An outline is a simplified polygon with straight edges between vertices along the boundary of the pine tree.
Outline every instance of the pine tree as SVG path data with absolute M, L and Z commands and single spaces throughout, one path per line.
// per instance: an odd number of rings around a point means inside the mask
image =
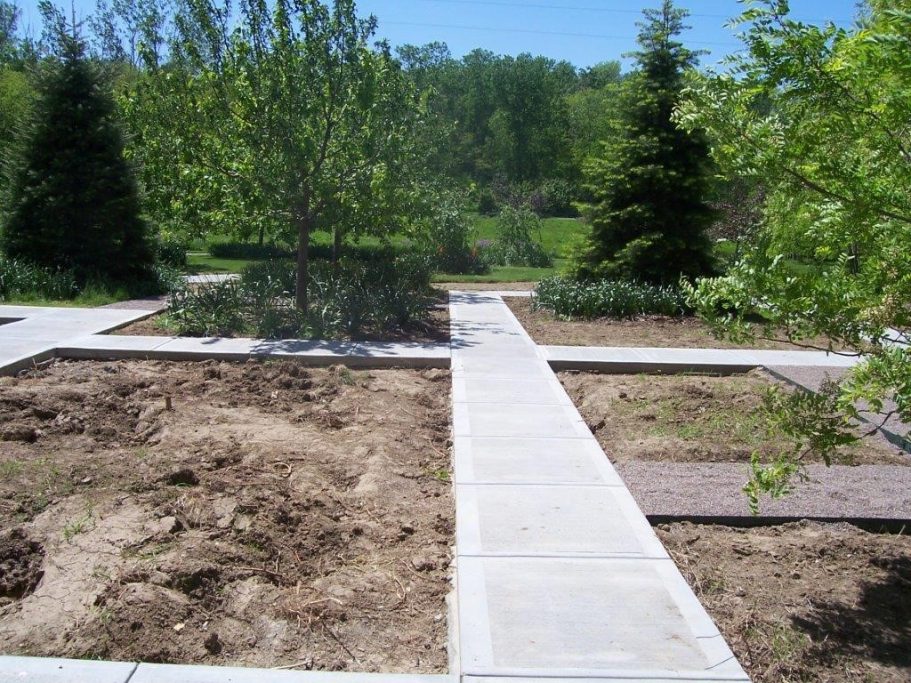
M 132 171 L 123 154 L 123 139 L 114 117 L 114 104 L 95 68 L 85 58 L 83 45 L 76 37 L 62 37 L 60 61 L 43 80 L 31 128 L 24 141 L 21 158 L 12 175 L 7 217 L 2 234 L 2 247 L 7 255 L 47 267 L 72 270 L 79 281 L 97 280 L 134 289 L 139 282 L 146 281 L 155 257 L 145 221 L 141 218 L 138 190 Z
M 620 105 L 622 126 L 618 139 L 602 142 L 602 155 L 588 160 L 585 166 L 585 187 L 594 201 L 581 207 L 593 230 L 575 265 L 575 273 L 582 278 L 602 277 L 640 280 L 658 283 L 676 283 L 681 276 L 692 277 L 709 274 L 712 270 L 711 246 L 705 232 L 713 220 L 713 213 L 706 200 L 710 189 L 711 169 L 708 146 L 702 134 L 681 131 L 671 119 L 683 88 L 685 71 L 696 65 L 698 55 L 673 38 L 686 28 L 682 22 L 689 13 L 673 6 L 672 0 L 665 0 L 659 10 L 644 10 L 646 21 L 639 24 L 638 70 L 628 81 Z

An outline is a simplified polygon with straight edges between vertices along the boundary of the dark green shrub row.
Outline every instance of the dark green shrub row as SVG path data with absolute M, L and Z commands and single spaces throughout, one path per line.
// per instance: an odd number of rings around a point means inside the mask
M 208 249 L 210 255 L 217 258 L 236 259 L 245 259 L 252 260 L 286 258 L 294 256 L 292 251 L 273 244 L 265 244 L 247 243 L 232 241 L 226 242 L 216 242 L 209 244 Z
M 404 329 L 426 317 L 429 303 L 431 266 L 426 258 L 411 255 L 369 263 L 343 259 L 336 267 L 324 261 L 310 264 L 309 309 L 306 315 L 294 307 L 293 295 L 296 279 L 296 264 L 289 260 L 278 260 L 253 264 L 246 269 L 239 280 L 208 284 L 193 288 L 182 288 L 172 294 L 169 318 L 179 333 L 196 336 L 225 336 L 248 334 L 264 338 L 356 338 L 367 334 L 376 335 Z
M 23 260 L 7 258 L 0 253 L 0 301 L 19 296 L 27 295 L 39 298 L 64 300 L 74 298 L 79 292 L 75 276 L 71 271 L 56 271 L 31 264 Z
M 602 280 L 598 281 L 579 281 L 570 278 L 555 276 L 538 282 L 532 304 L 537 308 L 545 308 L 560 316 L 592 319 L 599 317 L 627 318 L 650 314 L 676 316 L 685 315 L 688 311 L 684 296 L 678 289 L 668 286 L 659 286 L 627 281 Z

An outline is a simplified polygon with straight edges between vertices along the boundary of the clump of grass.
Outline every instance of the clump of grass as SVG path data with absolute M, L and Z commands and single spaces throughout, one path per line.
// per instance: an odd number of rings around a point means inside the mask
M 621 319 L 645 315 L 657 315 L 680 316 L 689 312 L 683 295 L 677 288 L 620 280 L 579 281 L 568 277 L 554 276 L 538 282 L 532 302 L 533 307 L 547 309 L 561 317 L 591 319 L 601 317 L 609 317 Z

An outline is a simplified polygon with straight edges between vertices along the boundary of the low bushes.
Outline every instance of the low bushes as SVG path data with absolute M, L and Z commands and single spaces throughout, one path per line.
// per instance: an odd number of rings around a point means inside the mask
M 240 280 L 206 284 L 195 288 L 183 288 L 172 294 L 169 322 L 180 334 L 195 336 L 225 336 L 245 334 L 266 338 L 353 338 L 402 330 L 424 319 L 428 311 L 431 268 L 427 258 L 410 255 L 379 262 L 367 263 L 345 259 L 335 266 L 321 261 L 310 265 L 309 308 L 307 315 L 295 308 L 293 296 L 296 278 L 296 265 L 287 259 L 253 264 L 244 271 Z
M 549 277 L 538 283 L 533 301 L 534 307 L 549 309 L 557 315 L 567 317 L 591 318 L 604 317 L 629 318 L 646 314 L 677 316 L 686 314 L 688 310 L 684 296 L 677 288 L 626 281 L 602 280 L 598 281 L 580 281 L 564 277 Z
M 156 245 L 156 253 L 158 263 L 177 268 L 181 268 L 187 266 L 187 248 L 185 243 L 179 240 L 172 238 L 162 236 L 158 238 Z
M 0 254 L 0 301 L 13 300 L 33 301 L 38 300 L 56 300 L 67 301 L 79 298 L 87 302 L 93 301 L 119 300 L 157 294 L 170 291 L 182 283 L 181 275 L 176 269 L 160 264 L 137 274 L 129 285 L 115 285 L 100 277 L 91 278 L 83 282 L 78 279 L 73 271 L 48 269 L 20 259 L 13 259 Z
M 26 296 L 37 298 L 66 300 L 74 298 L 78 295 L 79 291 L 75 277 L 70 271 L 55 271 L 28 263 L 22 260 L 9 258 L 0 253 L 0 301 L 12 298 Z

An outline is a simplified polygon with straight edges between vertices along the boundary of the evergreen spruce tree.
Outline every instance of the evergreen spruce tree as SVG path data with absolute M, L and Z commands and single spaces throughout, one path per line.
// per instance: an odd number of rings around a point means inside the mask
M 94 66 L 85 58 L 84 45 L 74 36 L 62 36 L 60 61 L 42 81 L 31 128 L 22 144 L 22 156 L 11 177 L 7 218 L 3 227 L 2 247 L 7 255 L 47 267 L 72 270 L 79 281 L 97 280 L 114 285 L 124 285 L 134 291 L 149 279 L 154 253 L 146 224 L 141 217 L 137 185 L 123 153 L 123 139 L 114 119 L 114 104 Z
M 629 80 L 620 103 L 622 127 L 617 139 L 602 142 L 602 155 L 588 160 L 585 166 L 585 187 L 594 201 L 581 207 L 593 230 L 574 267 L 579 278 L 599 277 L 640 280 L 657 283 L 676 283 L 682 274 L 688 278 L 712 273 L 711 246 L 705 232 L 713 220 L 713 213 L 706 201 L 712 180 L 708 146 L 702 134 L 681 131 L 671 119 L 682 90 L 685 71 L 696 64 L 698 54 L 687 49 L 674 38 L 686 28 L 682 23 L 688 13 L 673 6 L 672 0 L 665 0 L 659 10 L 644 10 L 646 21 L 639 24 L 638 71 Z

